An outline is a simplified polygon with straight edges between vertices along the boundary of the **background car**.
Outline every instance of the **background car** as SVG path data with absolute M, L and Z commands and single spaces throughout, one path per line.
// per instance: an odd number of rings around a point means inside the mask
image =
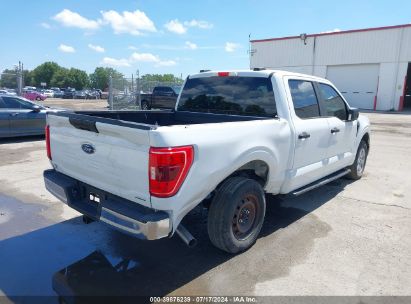
M 54 94 L 54 98 L 62 98 L 64 94 L 64 91 L 63 91 L 59 89 L 57 90 L 53 90 Z
M 48 97 L 54 98 L 52 97 L 54 97 L 54 91 L 50 89 L 46 90 L 45 90 L 43 94 Z
M 74 89 L 69 88 L 65 90 L 63 95 L 62 98 L 65 99 L 73 99 L 76 92 L 76 90 Z
M 10 95 L 0 95 L 0 137 L 28 136 L 33 135 L 43 135 L 46 122 L 46 112 L 51 109 L 45 107 L 32 102 L 24 98 Z
M 80 91 L 75 91 L 74 96 L 73 98 L 78 99 L 85 99 L 87 98 L 86 91 L 82 90 L 78 90 Z
M 12 95 L 16 96 L 17 95 L 15 91 L 16 90 L 10 89 L 1 89 L 0 92 L 0 94 Z
M 0 94 L 14 95 L 15 97 L 17 94 L 15 89 L 13 89 L 4 88 L 0 90 Z
M 44 101 L 47 97 L 47 96 L 39 92 L 35 91 L 28 91 L 23 94 L 24 99 L 25 98 L 31 100 Z
M 37 88 L 33 86 L 25 86 L 23 89 L 23 91 L 35 91 Z
M 89 99 L 100 99 L 100 92 L 96 90 L 87 90 L 86 93 L 86 98 Z

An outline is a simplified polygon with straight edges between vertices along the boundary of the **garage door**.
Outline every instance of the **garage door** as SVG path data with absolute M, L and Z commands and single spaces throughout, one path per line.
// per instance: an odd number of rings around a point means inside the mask
M 364 109 L 374 109 L 374 99 L 377 92 L 379 69 L 379 64 L 362 64 L 360 65 L 351 65 L 329 66 L 327 68 L 327 79 L 334 83 L 343 95 L 349 104 L 353 107 Z

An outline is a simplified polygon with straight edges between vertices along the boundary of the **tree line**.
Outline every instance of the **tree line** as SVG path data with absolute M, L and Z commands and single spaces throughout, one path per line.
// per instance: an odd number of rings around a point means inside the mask
M 108 88 L 110 74 L 115 79 L 125 79 L 123 74 L 113 68 L 105 67 L 96 67 L 93 73 L 89 74 L 85 71 L 75 68 L 64 68 L 54 62 L 44 62 L 32 70 L 23 70 L 23 78 L 24 86 L 32 86 L 41 87 L 41 83 L 46 83 L 48 87 L 54 87 L 65 88 L 70 87 L 79 90 L 87 88 L 92 88 L 104 90 Z M 17 88 L 17 79 L 15 70 L 7 69 L 2 72 L 0 80 L 0 87 L 11 88 Z M 140 79 L 144 81 L 178 82 L 182 80 L 171 74 L 145 74 Z

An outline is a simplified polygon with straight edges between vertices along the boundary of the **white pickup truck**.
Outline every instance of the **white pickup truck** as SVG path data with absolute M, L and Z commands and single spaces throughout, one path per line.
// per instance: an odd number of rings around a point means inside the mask
M 54 169 L 43 172 L 46 188 L 60 200 L 82 213 L 86 219 L 102 221 L 124 232 L 148 240 L 170 237 L 176 232 L 190 246 L 196 241 L 181 223 L 182 219 L 194 208 L 202 203 L 208 208 L 208 231 L 211 242 L 224 251 L 235 253 L 245 250 L 254 244 L 262 227 L 266 206 L 265 193 L 297 195 L 346 175 L 354 179 L 361 179 L 370 146 L 370 128 L 368 119 L 349 106 L 341 94 L 328 80 L 312 76 L 273 70 L 222 72 L 210 71 L 188 76 L 173 111 L 89 111 L 48 113 L 46 131 L 47 154 Z

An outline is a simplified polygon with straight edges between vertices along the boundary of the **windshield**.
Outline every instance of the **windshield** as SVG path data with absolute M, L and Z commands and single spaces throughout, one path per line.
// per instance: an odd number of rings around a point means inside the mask
M 254 77 L 205 77 L 201 78 L 188 79 L 183 89 L 178 105 L 177 110 L 181 111 L 202 112 L 206 112 L 220 114 L 227 114 L 253 116 L 261 116 L 274 117 L 276 114 L 276 108 L 273 90 L 270 78 Z

